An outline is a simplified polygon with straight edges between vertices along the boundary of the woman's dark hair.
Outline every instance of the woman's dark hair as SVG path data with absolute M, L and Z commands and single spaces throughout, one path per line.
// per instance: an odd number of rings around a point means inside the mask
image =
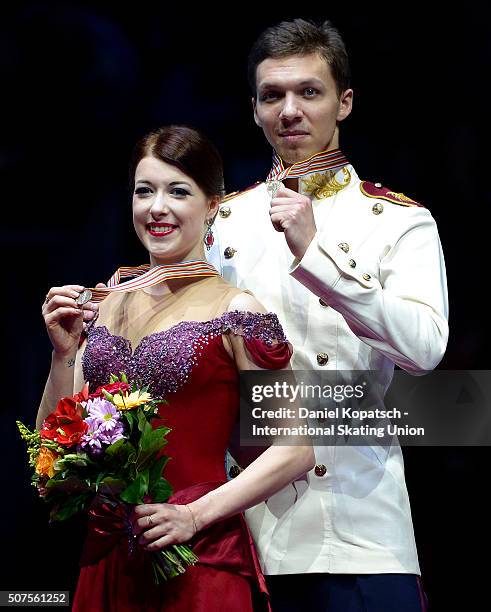
M 139 141 L 134 149 L 130 166 L 130 184 L 134 186 L 134 179 L 136 168 L 143 157 L 151 156 L 176 167 L 193 179 L 208 197 L 224 195 L 223 163 L 218 151 L 208 138 L 198 130 L 184 125 L 170 125 L 154 130 Z
M 345 45 L 339 32 L 329 21 L 325 21 L 321 24 L 301 19 L 296 19 L 292 21 L 284 21 L 263 31 L 252 47 L 248 59 L 248 79 L 254 98 L 257 96 L 256 81 L 257 66 L 264 60 L 288 57 L 295 55 L 308 55 L 316 52 L 326 61 L 329 66 L 336 85 L 338 96 L 350 86 L 350 72 L 348 56 Z

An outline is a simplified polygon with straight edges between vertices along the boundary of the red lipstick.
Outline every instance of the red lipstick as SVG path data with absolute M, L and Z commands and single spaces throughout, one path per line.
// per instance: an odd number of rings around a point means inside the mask
M 147 225 L 147 230 L 149 234 L 155 237 L 161 237 L 166 236 L 173 232 L 178 226 L 173 224 L 157 222 L 153 222 L 148 224 Z

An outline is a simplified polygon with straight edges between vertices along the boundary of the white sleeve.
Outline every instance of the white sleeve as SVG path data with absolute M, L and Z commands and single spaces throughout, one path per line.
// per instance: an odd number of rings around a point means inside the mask
M 397 237 L 390 248 L 379 253 L 379 278 L 364 276 L 363 261 L 358 259 L 356 252 L 345 253 L 339 246 L 339 241 L 329 237 L 329 230 L 318 233 L 301 260 L 295 260 L 290 269 L 291 275 L 341 314 L 359 339 L 382 353 L 406 371 L 416 374 L 435 368 L 443 357 L 448 339 L 448 302 L 444 259 L 435 221 L 425 208 L 404 209 L 397 217 L 399 228 Z

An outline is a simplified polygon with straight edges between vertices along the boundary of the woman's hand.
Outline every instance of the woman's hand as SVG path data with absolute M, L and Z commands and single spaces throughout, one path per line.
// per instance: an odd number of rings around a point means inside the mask
M 177 544 L 189 541 L 193 537 L 197 530 L 193 515 L 188 506 L 162 503 L 158 504 L 145 504 L 139 505 L 134 508 L 132 520 L 133 524 L 133 533 L 139 537 L 138 542 L 146 551 L 157 551 L 173 544 Z
M 78 346 L 83 327 L 83 318 L 84 308 L 77 305 L 75 301 L 84 287 L 79 285 L 66 285 L 61 287 L 52 287 L 48 293 L 42 307 L 42 313 L 48 334 L 55 352 L 61 355 L 75 354 Z M 94 310 L 94 305 L 90 305 L 85 304 L 85 309 L 90 310 Z

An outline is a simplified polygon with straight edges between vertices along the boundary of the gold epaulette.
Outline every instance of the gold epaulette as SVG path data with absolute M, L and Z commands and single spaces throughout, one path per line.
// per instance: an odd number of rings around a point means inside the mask
M 400 206 L 411 207 L 424 207 L 423 205 L 408 197 L 403 194 L 392 191 L 378 183 L 374 183 L 367 181 L 362 181 L 360 184 L 360 189 L 365 196 L 372 198 L 382 199 L 391 202 Z
M 262 181 L 257 181 L 257 182 L 242 190 L 233 192 L 230 193 L 225 196 L 222 201 L 222 204 L 231 200 L 248 191 L 254 189 L 257 185 L 261 184 Z

